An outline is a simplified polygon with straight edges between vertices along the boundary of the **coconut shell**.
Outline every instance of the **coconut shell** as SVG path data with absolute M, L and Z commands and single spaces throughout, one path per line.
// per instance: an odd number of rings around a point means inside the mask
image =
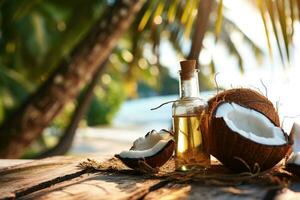
M 212 114 L 213 116 L 210 120 L 210 148 L 212 155 L 216 157 L 223 165 L 232 170 L 237 172 L 248 171 L 250 170 L 245 164 L 246 162 L 252 171 L 255 167 L 255 163 L 257 163 L 261 171 L 272 168 L 274 166 L 286 156 L 292 146 L 289 142 L 288 135 L 284 132 L 287 144 L 281 145 L 271 145 L 261 144 L 250 140 L 229 128 L 223 118 L 218 118 L 214 117 L 218 107 L 225 102 L 219 102 Z
M 209 142 L 209 150 L 212 155 L 216 157 L 220 149 L 214 144 L 217 136 L 212 133 L 212 130 L 215 129 L 211 122 L 214 117 L 214 112 L 221 103 L 226 102 L 230 103 L 233 102 L 244 107 L 249 108 L 261 113 L 271 120 L 275 125 L 279 127 L 280 125 L 279 117 L 277 112 L 271 101 L 269 101 L 266 97 L 255 91 L 251 89 L 245 88 L 238 88 L 234 89 L 230 89 L 219 93 L 208 101 L 208 106 L 203 116 L 201 121 L 202 125 L 202 131 Z M 219 129 L 218 127 L 215 128 Z
M 280 122 L 278 114 L 271 101 L 270 102 L 267 98 L 256 91 L 246 88 L 235 88 L 237 89 L 232 89 L 224 91 L 219 93 L 208 101 L 208 107 L 207 111 L 210 115 L 211 114 L 215 107 L 221 102 L 233 102 L 247 108 L 250 108 L 259 112 L 263 114 L 271 120 L 275 125 L 279 127 L 280 126 Z
M 175 147 L 175 143 L 174 140 L 169 140 L 169 141 L 164 148 L 162 148 L 159 152 L 152 156 L 139 158 L 124 158 L 119 155 L 120 154 L 115 155 L 115 157 L 119 158 L 124 164 L 130 168 L 134 169 L 139 170 L 144 166 L 140 164 L 140 162 L 144 162 L 153 168 L 155 168 L 159 167 L 163 165 L 169 160 L 173 153 Z

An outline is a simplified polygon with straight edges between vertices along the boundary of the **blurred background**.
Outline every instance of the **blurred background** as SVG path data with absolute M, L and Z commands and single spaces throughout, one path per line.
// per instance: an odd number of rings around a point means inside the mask
M 300 114 L 300 96 L 298 92 L 300 85 L 300 24 L 300 0 L 237 0 L 233 2 L 229 0 L 155 0 L 151 1 L 79 0 L 43 0 L 0 0 L 0 124 L 0 158 L 39 158 L 47 156 L 65 154 L 113 154 L 130 147 L 133 140 L 144 135 L 152 129 L 169 129 L 171 125 L 171 103 L 153 111 L 149 109 L 178 98 L 178 77 L 179 61 L 186 59 L 196 59 L 200 70 L 199 79 L 202 98 L 207 99 L 215 93 L 217 87 L 221 89 L 244 87 L 255 89 L 268 97 L 279 110 L 283 127 L 288 133 L 292 123 Z

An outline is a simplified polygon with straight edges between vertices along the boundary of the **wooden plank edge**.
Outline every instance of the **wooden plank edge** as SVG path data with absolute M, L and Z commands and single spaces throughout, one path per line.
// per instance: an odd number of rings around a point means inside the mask
M 127 195 L 126 199 L 135 200 L 139 200 L 144 198 L 149 193 L 159 189 L 170 183 L 170 181 L 168 180 L 162 180 L 158 179 L 158 181 L 151 184 L 147 186 L 143 186 L 139 188 L 132 193 Z M 55 192 L 56 190 L 60 188 L 64 188 L 67 186 L 72 185 L 83 182 L 91 177 L 91 174 L 89 175 L 86 173 L 80 176 L 76 177 L 73 179 L 67 180 L 63 182 L 60 182 L 52 186 L 51 187 L 50 191 Z M 48 188 L 44 188 L 44 189 L 39 190 L 20 197 L 18 198 L 26 200 L 25 199 L 34 199 L 36 198 L 38 199 L 43 196 L 39 196 L 39 193 L 42 194 L 46 192 Z M 109 176 L 110 173 L 104 172 L 103 171 L 99 174 L 101 174 L 105 176 Z M 89 172 L 96 175 L 100 172 L 98 171 L 92 171 L 94 172 Z M 115 176 L 118 176 L 118 173 L 115 173 Z M 68 183 L 68 181 L 71 181 L 72 183 Z M 126 175 L 121 172 L 120 174 Z M 110 197 L 113 199 L 114 197 L 115 196 Z M 76 181 L 72 182 L 72 180 Z M 83 176 L 88 175 L 85 177 Z
M 169 183 L 171 182 L 168 180 L 163 180 L 161 181 L 156 184 L 155 184 L 147 189 L 147 190 L 140 195 L 136 195 L 138 194 L 133 195 L 132 199 L 136 199 L 141 200 L 145 198 L 150 192 L 153 192 L 159 189 L 164 187 L 165 186 Z M 138 198 L 134 198 L 135 195 Z
M 79 176 L 88 172 L 91 172 L 91 169 L 83 169 L 85 170 L 78 171 L 74 173 L 68 174 L 63 176 L 57 177 L 53 179 L 43 182 L 40 183 L 24 190 L 17 191 L 17 192 L 13 194 L 12 193 L 6 194 L 8 195 L 0 198 L 7 199 L 12 199 L 19 198 L 21 197 L 29 194 L 46 188 L 58 183 L 75 178 Z
M 29 159 L 0 159 L 0 170 L 5 169 L 8 167 L 16 166 L 17 165 L 23 164 L 34 161 L 35 160 Z

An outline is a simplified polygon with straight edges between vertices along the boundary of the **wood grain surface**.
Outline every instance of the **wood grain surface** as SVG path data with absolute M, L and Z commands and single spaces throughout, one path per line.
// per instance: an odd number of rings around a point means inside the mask
M 59 157 L 53 157 L 40 160 L 28 161 L 24 163 L 16 161 L 11 161 L 11 164 L 16 163 L 17 165 L 0 168 L 0 199 L 43 199 L 47 200 L 52 199 L 142 199 L 150 200 L 155 199 L 231 199 L 285 199 L 300 199 L 300 182 L 297 178 L 288 180 L 289 184 L 285 186 L 281 185 L 269 185 L 254 183 L 246 183 L 235 185 L 227 185 L 213 184 L 212 180 L 208 182 L 190 179 L 189 181 L 177 179 L 177 181 L 163 177 L 165 176 L 146 176 L 135 172 L 126 168 L 122 171 L 114 170 L 95 170 L 79 168 L 78 164 L 87 158 L 61 156 Z M 97 157 L 91 157 L 97 161 L 109 165 L 111 156 L 103 157 L 105 156 Z M 290 178 L 287 175 L 284 179 Z

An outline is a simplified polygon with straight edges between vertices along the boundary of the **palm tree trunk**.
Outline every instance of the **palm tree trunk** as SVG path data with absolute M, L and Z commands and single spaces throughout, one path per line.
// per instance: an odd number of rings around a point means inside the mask
M 51 156 L 60 155 L 67 153 L 71 147 L 75 136 L 78 125 L 80 121 L 86 112 L 89 106 L 92 99 L 94 93 L 93 93 L 95 86 L 96 86 L 99 79 L 100 75 L 103 72 L 104 66 L 98 68 L 91 81 L 84 92 L 82 98 L 79 99 L 78 102 L 77 106 L 72 116 L 71 120 L 62 137 L 60 138 L 58 143 L 52 148 L 43 152 L 35 158 L 43 158 Z M 103 65 L 107 64 L 105 62 Z
M 211 12 L 212 4 L 213 1 L 211 0 L 201 0 L 198 7 L 198 12 L 196 20 L 196 26 L 194 31 L 192 40 L 192 44 L 188 57 L 188 59 L 195 59 L 197 62 L 198 64 L 198 58 L 200 54 L 202 48 L 203 40 L 205 33 L 206 33 L 209 22 L 209 17 Z
M 19 158 L 23 153 L 25 148 L 41 135 L 42 131 L 48 126 L 53 119 L 62 109 L 66 102 L 74 100 L 82 88 L 93 76 L 96 72 L 99 66 L 103 64 L 113 49 L 116 45 L 118 40 L 128 28 L 137 13 L 143 4 L 144 0 L 122 0 L 116 1 L 116 5 L 105 13 L 82 42 L 74 50 L 67 61 L 63 62 L 52 74 L 48 79 L 14 114 L 4 122 L 0 129 L 0 157 L 5 158 Z

